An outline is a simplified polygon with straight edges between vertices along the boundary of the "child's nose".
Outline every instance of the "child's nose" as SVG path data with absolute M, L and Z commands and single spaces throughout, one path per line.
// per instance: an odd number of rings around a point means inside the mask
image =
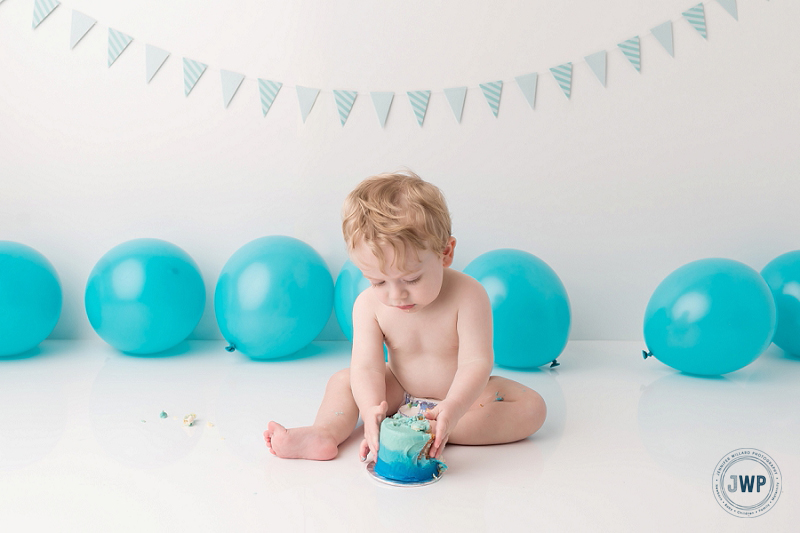
M 397 284 L 393 284 L 390 290 L 390 298 L 397 300 L 401 300 L 406 297 L 407 293 L 406 288 L 401 285 Z

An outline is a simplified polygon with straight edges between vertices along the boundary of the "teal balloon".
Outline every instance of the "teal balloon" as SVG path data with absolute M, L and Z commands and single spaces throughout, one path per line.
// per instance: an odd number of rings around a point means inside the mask
M 743 263 L 729 259 L 713 258 L 694 261 L 675 270 L 660 283 L 649 300 L 644 317 L 644 336 L 650 354 L 669 366 L 687 373 L 701 375 L 720 375 L 740 369 L 754 361 L 770 344 L 776 327 L 776 308 L 770 289 L 758 272 Z
M 333 280 L 322 257 L 308 244 L 289 236 L 269 236 L 254 240 L 237 250 L 226 263 L 217 282 L 215 294 L 215 313 L 220 330 L 231 346 L 253 359 L 273 359 L 293 354 L 308 345 L 322 330 L 330 317 L 333 304 Z
M 59 319 L 62 306 L 62 291 L 57 273 L 52 265 L 44 256 L 34 249 L 23 244 L 9 241 L 0 241 L 0 357 L 20 354 L 34 348 L 52 332 Z
M 790 353 L 796 355 L 800 354 L 800 250 L 786 253 L 774 259 L 762 269 L 761 274 L 767 283 L 775 300 L 777 315 L 777 325 L 773 341 L 777 346 Z
M 135 239 L 116 246 L 103 255 L 91 271 L 85 291 L 86 313 L 93 328 L 104 341 L 123 352 L 134 354 L 154 354 L 173 347 L 185 339 L 196 327 L 203 313 L 206 297 L 205 286 L 197 264 L 184 250 L 174 244 L 158 239 Z
M 571 320 L 569 300 L 565 287 L 557 275 L 544 261 L 525 251 L 513 249 L 498 249 L 483 254 L 475 259 L 463 271 L 479 281 L 487 291 L 492 306 L 494 355 L 496 364 L 505 367 L 521 369 L 531 369 L 553 361 L 560 355 L 567 343 Z
M 353 341 L 353 323 L 352 312 L 355 301 L 361 292 L 370 286 L 370 282 L 366 279 L 358 268 L 349 260 L 347 260 L 340 271 L 335 283 L 334 292 L 334 310 L 339 325 L 347 339 Z

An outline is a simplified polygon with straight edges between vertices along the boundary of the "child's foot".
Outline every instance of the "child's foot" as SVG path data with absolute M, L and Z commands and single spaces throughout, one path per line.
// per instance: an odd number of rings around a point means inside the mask
M 264 434 L 265 442 L 273 455 L 284 458 L 290 458 L 320 460 L 329 460 L 335 458 L 338 453 L 338 444 L 333 436 L 325 430 L 317 427 L 311 426 L 288 429 L 271 420 Z

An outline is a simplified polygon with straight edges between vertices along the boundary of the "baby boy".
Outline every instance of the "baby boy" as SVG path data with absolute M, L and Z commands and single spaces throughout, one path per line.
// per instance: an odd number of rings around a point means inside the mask
M 327 460 L 336 457 L 339 445 L 351 435 L 360 416 L 364 423 L 364 438 L 359 450 L 362 461 L 371 452 L 377 455 L 380 422 L 408 403 L 425 406 L 424 415 L 430 421 L 435 438 L 429 455 L 440 459 L 445 444 L 482 445 L 512 442 L 529 437 L 541 427 L 546 417 L 546 404 L 537 392 L 517 382 L 490 374 L 493 366 L 491 302 L 479 281 L 451 268 L 456 240 L 451 234 L 451 219 L 443 196 L 438 188 L 411 173 L 380 174 L 362 181 L 348 196 L 343 207 L 343 232 L 351 259 L 371 285 L 358 296 L 353 307 L 353 345 L 350 367 L 331 376 L 313 426 L 287 429 L 273 421 L 263 435 L 271 452 L 279 457 Z M 388 364 L 384 358 L 383 343 L 388 347 Z

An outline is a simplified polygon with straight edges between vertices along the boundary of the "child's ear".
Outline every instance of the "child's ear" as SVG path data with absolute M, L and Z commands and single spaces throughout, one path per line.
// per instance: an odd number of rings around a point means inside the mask
M 443 253 L 443 266 L 448 267 L 452 265 L 454 254 L 454 250 L 456 243 L 456 239 L 451 236 L 448 240 Z

